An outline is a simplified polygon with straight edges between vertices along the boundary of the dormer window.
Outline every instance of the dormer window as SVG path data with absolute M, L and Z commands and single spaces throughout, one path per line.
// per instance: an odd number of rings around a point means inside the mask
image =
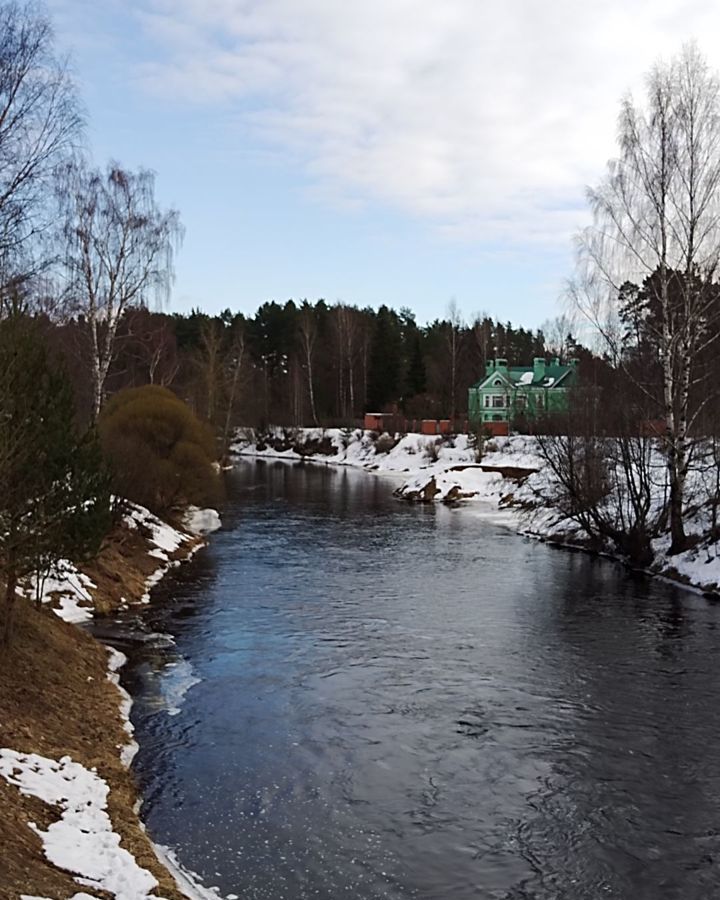
M 503 384 L 503 382 L 499 379 L 497 379 L 493 382 L 493 386 L 502 386 Z

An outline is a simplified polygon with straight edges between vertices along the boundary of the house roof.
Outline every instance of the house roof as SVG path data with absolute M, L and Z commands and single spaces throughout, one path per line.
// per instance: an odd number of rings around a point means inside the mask
M 560 386 L 565 387 L 560 383 L 574 370 L 575 366 L 555 364 L 545 364 L 543 377 L 536 377 L 534 367 L 509 367 L 501 369 L 494 369 L 471 387 L 480 388 L 496 377 L 500 377 L 513 388 L 526 386 L 541 387 L 549 389 Z

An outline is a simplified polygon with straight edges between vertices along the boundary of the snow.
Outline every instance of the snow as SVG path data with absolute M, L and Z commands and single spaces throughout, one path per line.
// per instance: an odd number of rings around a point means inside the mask
M 531 384 L 534 378 L 534 371 L 529 371 L 531 372 L 526 372 L 522 374 L 519 380 L 519 384 L 527 385 Z
M 173 876 L 180 890 L 191 900 L 221 900 L 221 895 L 216 887 L 206 887 L 202 885 L 197 875 L 185 869 L 179 862 L 174 852 L 168 848 L 161 845 L 154 845 L 158 858 Z M 226 900 L 238 900 L 236 895 L 228 894 Z
M 143 527 L 149 534 L 150 541 L 155 545 L 156 549 L 165 554 L 174 552 L 189 538 L 186 534 L 174 528 L 157 517 L 144 508 L 136 504 L 128 504 L 128 511 L 124 518 L 125 524 L 131 528 Z
M 194 534 L 203 535 L 211 533 L 219 529 L 222 523 L 219 515 L 217 511 L 211 508 L 201 509 L 195 506 L 189 506 L 183 518 L 183 524 L 186 530 Z
M 73 895 L 69 900 L 98 900 L 95 896 L 82 892 Z M 27 895 L 21 895 L 21 900 L 49 900 L 49 898 L 44 898 L 35 896 Z
M 196 535 L 177 529 L 163 521 L 146 509 L 136 504 L 127 503 L 128 509 L 124 521 L 127 527 L 133 529 L 139 528 L 143 529 L 153 547 L 148 554 L 162 563 L 145 581 L 145 592 L 141 599 L 142 603 L 150 603 L 150 592 L 153 586 L 161 580 L 169 569 L 181 564 L 179 560 L 173 560 L 169 557 L 182 546 L 193 540 Z M 214 513 L 219 523 L 219 517 L 214 510 L 202 510 L 204 520 L 209 522 L 210 518 L 209 513 Z M 200 547 L 199 543 L 188 555 L 192 555 Z
M 571 546 L 581 546 L 585 536 L 577 522 L 563 517 L 552 503 L 554 482 L 539 453 L 535 437 L 521 435 L 493 438 L 485 442 L 481 463 L 477 463 L 475 449 L 466 434 L 443 437 L 412 434 L 393 437 L 360 430 L 307 429 L 290 432 L 275 429 L 273 439 L 300 446 L 308 441 L 330 440 L 333 453 L 306 457 L 313 462 L 356 467 L 402 478 L 396 493 L 402 498 L 470 503 L 476 514 L 491 517 L 527 535 Z M 707 471 L 713 472 L 711 461 L 699 461 L 688 477 L 688 496 L 699 509 L 694 521 L 688 520 L 687 531 L 699 541 L 696 547 L 683 553 L 669 556 L 669 536 L 658 538 L 652 545 L 655 556 L 651 572 L 671 577 L 704 591 L 720 592 L 720 543 L 709 542 L 705 536 L 710 533 L 710 514 L 703 502 L 710 492 L 703 482 Z M 234 454 L 293 460 L 304 458 L 294 449 L 274 450 L 270 445 L 259 451 L 251 435 L 240 435 L 232 447 Z M 664 478 L 665 460 L 655 450 L 653 503 L 657 507 L 664 502 L 667 489 Z M 525 470 L 523 478 L 511 478 L 516 473 L 484 471 L 489 468 Z
M 177 561 L 170 559 L 170 555 L 199 535 L 207 534 L 221 527 L 220 517 L 216 510 L 190 506 L 182 523 L 187 531 L 181 531 L 164 522 L 144 508 L 135 504 L 128 504 L 128 510 L 124 518 L 124 525 L 131 529 L 144 528 L 151 545 L 148 554 L 162 563 L 147 579 L 142 602 L 149 602 L 150 590 Z M 61 560 L 55 564 L 47 575 L 39 580 L 35 577 L 29 579 L 21 592 L 28 600 L 38 597 L 42 603 L 52 604 L 53 611 L 67 623 L 82 623 L 92 619 L 94 611 L 93 591 L 97 586 L 69 560 Z
M 121 698 L 119 706 L 124 729 L 128 735 L 128 742 L 119 748 L 121 763 L 128 769 L 140 747 L 134 739 L 134 728 L 130 720 L 130 713 L 132 706 L 132 699 L 127 691 L 121 686 L 118 672 L 127 661 L 126 655 L 112 647 L 108 646 L 109 657 L 108 664 L 108 680 L 116 686 Z
M 70 623 L 80 623 L 91 619 L 93 614 L 93 601 L 91 592 L 96 586 L 89 577 L 83 574 L 69 560 L 60 560 L 52 568 L 47 576 L 38 581 L 37 577 L 31 578 L 23 592 L 28 599 L 38 597 L 43 604 L 53 602 L 53 609 L 60 618 Z
M 23 754 L 7 748 L 0 750 L 0 775 L 26 795 L 35 796 L 61 810 L 61 818 L 45 831 L 30 824 L 43 841 L 45 855 L 51 863 L 74 874 L 79 885 L 107 891 L 118 900 L 160 900 L 151 891 L 158 885 L 154 875 L 138 865 L 132 854 L 120 847 L 120 837 L 113 830 L 107 811 L 108 784 L 93 770 L 89 770 L 65 756 L 57 761 L 33 754 Z M 124 525 L 132 529 L 142 528 L 152 546 L 148 553 L 162 563 L 146 581 L 143 601 L 148 602 L 150 589 L 172 567 L 181 563 L 170 558 L 180 547 L 220 527 L 220 517 L 215 510 L 190 507 L 183 523 L 185 531 L 174 528 L 138 505 L 129 503 Z M 70 562 L 63 559 L 39 585 L 32 581 L 22 590 L 25 597 L 39 596 L 43 603 L 53 602 L 53 610 L 67 622 L 81 623 L 92 618 L 94 606 L 91 590 L 97 586 Z M 108 646 L 108 680 L 115 684 L 120 694 L 120 714 L 129 740 L 118 748 L 122 764 L 129 767 L 138 749 L 130 719 L 132 700 L 120 684 L 118 672 L 127 659 L 119 650 Z M 219 892 L 202 886 L 194 875 L 183 870 L 171 852 L 158 847 L 158 855 L 190 900 L 219 900 Z M 198 681 L 188 664 L 181 660 L 170 664 L 166 687 L 168 714 L 175 715 L 186 692 Z M 95 900 L 90 894 L 79 892 L 68 900 Z M 24 900 L 46 900 L 32 895 L 23 895 Z M 202 545 L 197 542 L 189 551 L 194 552 Z
M 107 810 L 108 783 L 94 770 L 90 770 L 66 756 L 57 761 L 35 754 L 24 754 L 5 748 L 0 750 L 0 774 L 9 783 L 16 786 L 25 796 L 33 796 L 61 811 L 61 818 L 50 825 L 46 831 L 31 823 L 31 827 L 42 840 L 45 855 L 52 864 L 73 874 L 79 885 L 107 891 L 118 900 L 145 900 L 157 885 L 155 877 L 147 870 L 139 866 L 133 856 L 120 845 L 120 837 L 113 829 Z

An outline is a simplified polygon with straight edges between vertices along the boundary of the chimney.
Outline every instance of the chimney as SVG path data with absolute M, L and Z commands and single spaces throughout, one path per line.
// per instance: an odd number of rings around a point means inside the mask
M 537 357 L 533 359 L 533 381 L 539 381 L 545 378 L 546 363 L 544 357 Z

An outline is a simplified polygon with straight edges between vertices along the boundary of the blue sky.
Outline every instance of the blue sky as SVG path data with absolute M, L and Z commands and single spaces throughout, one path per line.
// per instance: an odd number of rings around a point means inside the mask
M 572 269 L 572 234 L 586 222 L 584 186 L 597 180 L 614 149 L 615 121 L 622 92 L 642 90 L 642 75 L 659 55 L 676 52 L 684 40 L 697 36 L 712 65 L 720 63 L 712 38 L 720 33 L 720 10 L 715 2 L 608 1 L 593 10 L 572 0 L 507 0 L 503 5 L 467 0 L 135 0 L 47 0 L 61 51 L 69 52 L 88 115 L 88 135 L 94 158 L 155 169 L 159 201 L 179 208 L 186 229 L 170 308 L 253 311 L 261 301 L 305 298 L 413 308 L 421 322 L 443 316 L 453 298 L 467 319 L 479 311 L 532 328 L 559 312 L 558 301 Z

